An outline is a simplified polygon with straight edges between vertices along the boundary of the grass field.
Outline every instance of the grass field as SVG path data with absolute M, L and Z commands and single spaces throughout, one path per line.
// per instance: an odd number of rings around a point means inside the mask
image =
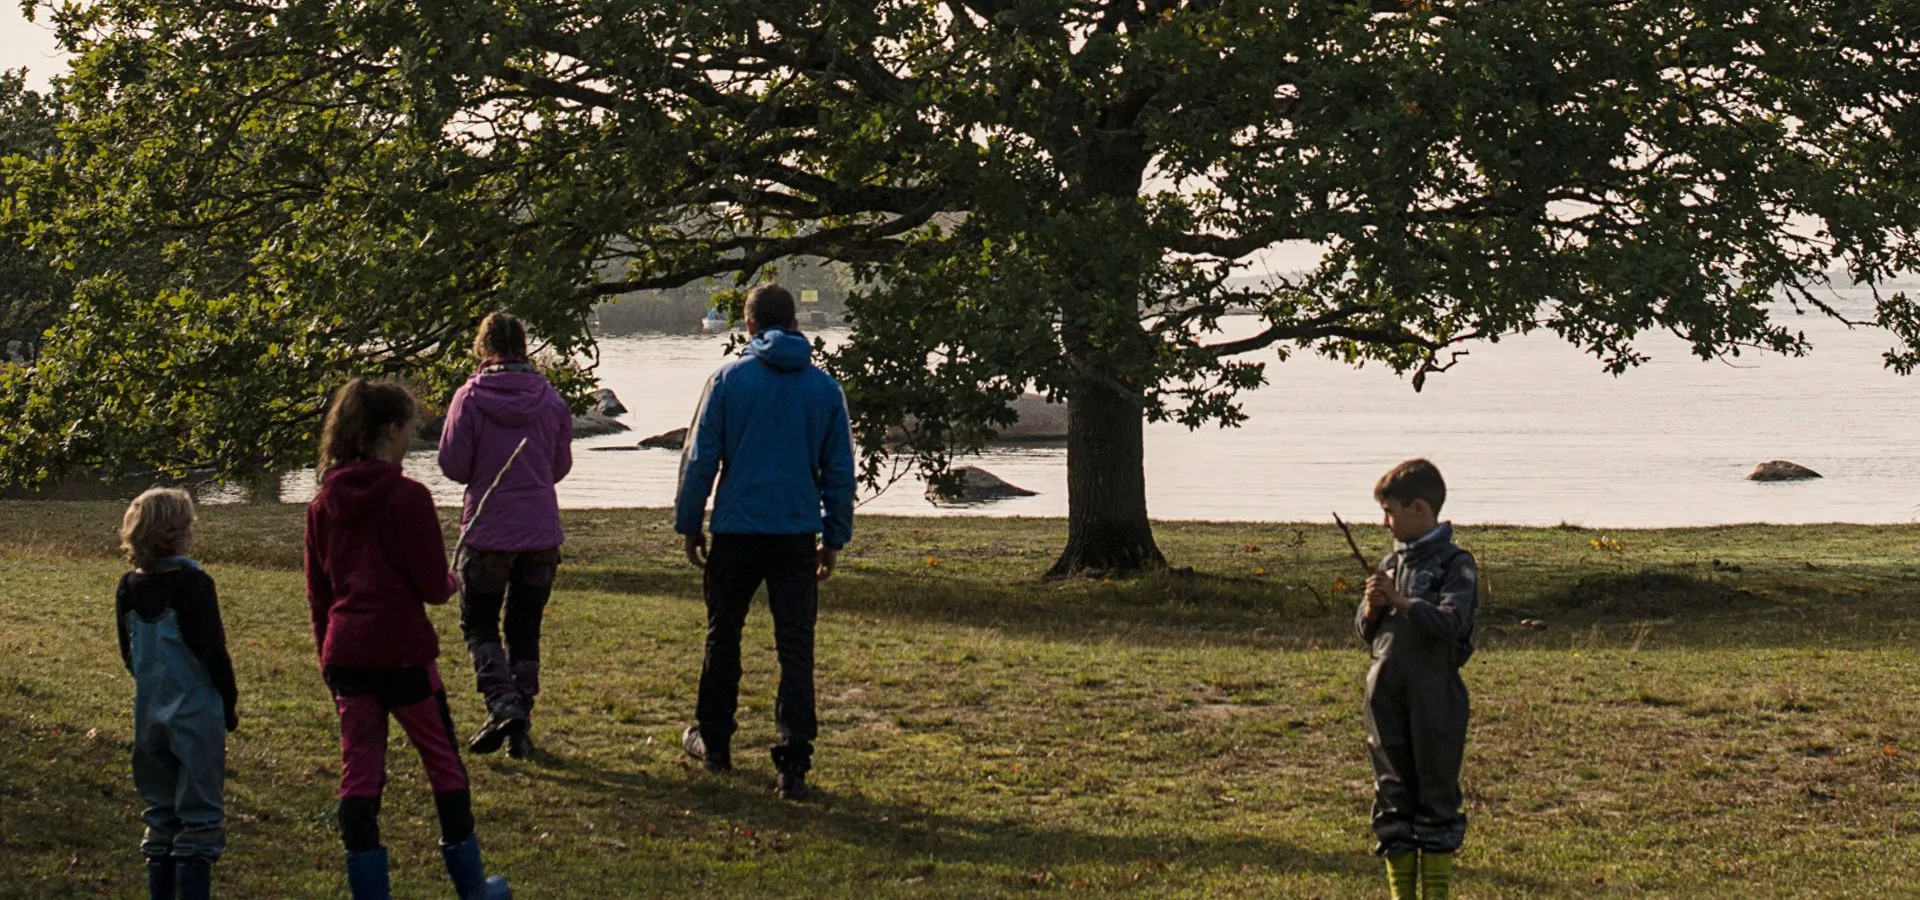
M 789 805 L 770 796 L 772 637 L 763 606 L 750 618 L 736 774 L 708 775 L 681 757 L 677 740 L 692 708 L 704 621 L 697 585 L 660 510 L 569 512 L 569 556 L 548 618 L 540 759 L 469 758 L 483 845 L 521 897 L 969 897 L 1051 892 L 1203 897 L 1362 897 L 1383 895 L 1366 822 L 1371 789 L 1358 710 L 1366 659 L 1349 632 L 1354 564 L 1330 526 L 1163 523 L 1157 533 L 1178 571 L 1129 582 L 1039 580 L 1065 532 L 1059 520 L 863 519 L 842 571 L 823 591 L 818 674 L 822 724 L 811 804 Z M 1920 670 L 1920 527 L 1811 526 L 1607 533 L 1570 529 L 1462 529 L 1483 568 L 1479 653 L 1465 672 L 1475 705 L 1465 780 L 1472 822 L 1457 891 L 1463 897 L 1910 897 L 1920 894 Z M 137 802 L 128 772 L 132 684 L 116 656 L 111 615 L 118 504 L 0 503 L 0 897 L 134 896 L 139 889 Z M 338 768 L 334 715 L 315 668 L 299 573 L 300 509 L 288 507 L 204 508 L 198 555 L 218 581 L 241 688 L 242 726 L 229 745 L 231 850 L 215 872 L 218 892 L 248 898 L 345 896 L 332 799 Z M 417 761 L 396 735 L 384 819 L 398 897 L 445 897 L 427 786 Z M 481 720 L 450 607 L 434 611 L 462 732 Z M 1383 549 L 1384 531 L 1367 528 L 1361 540 Z

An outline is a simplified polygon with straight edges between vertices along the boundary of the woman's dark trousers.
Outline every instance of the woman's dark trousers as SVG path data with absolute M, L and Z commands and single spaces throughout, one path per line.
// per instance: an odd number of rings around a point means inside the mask
M 529 717 L 539 690 L 540 642 L 543 614 L 553 588 L 559 557 L 559 548 L 528 552 L 511 552 L 468 549 L 462 566 L 461 627 L 473 662 L 478 690 L 483 694 L 490 714 L 500 719 Z

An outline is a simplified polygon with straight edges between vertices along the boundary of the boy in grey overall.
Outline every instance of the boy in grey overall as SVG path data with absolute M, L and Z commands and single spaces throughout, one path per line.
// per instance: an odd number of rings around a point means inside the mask
M 1437 468 L 1425 460 L 1410 460 L 1386 474 L 1374 490 L 1396 547 L 1368 580 L 1366 597 L 1356 615 L 1356 628 L 1374 658 L 1367 678 L 1365 723 L 1377 788 L 1371 821 L 1377 840 L 1375 852 L 1385 858 L 1393 900 L 1414 900 L 1417 891 L 1427 900 L 1444 900 L 1450 891 L 1453 854 L 1462 844 L 1466 826 L 1459 783 L 1469 716 L 1468 693 L 1458 671 L 1470 655 L 1478 572 L 1471 554 L 1453 544 L 1451 525 L 1437 521 L 1446 490 Z
M 146 806 L 142 816 L 146 827 L 140 850 L 146 859 L 150 898 L 196 900 L 210 896 L 211 867 L 225 849 L 223 789 L 226 733 L 237 727 L 235 679 L 227 650 L 213 581 L 191 560 L 177 555 L 154 559 L 152 554 L 184 549 L 185 540 L 145 541 L 169 519 L 191 521 L 190 499 L 176 491 L 154 496 L 143 495 L 128 512 L 128 521 L 142 520 L 127 540 L 139 568 L 123 577 L 116 596 L 117 630 L 123 661 L 135 680 L 133 774 L 136 787 Z

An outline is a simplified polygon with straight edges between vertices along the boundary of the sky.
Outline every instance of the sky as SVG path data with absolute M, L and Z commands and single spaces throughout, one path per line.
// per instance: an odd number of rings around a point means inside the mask
M 37 21 L 29 22 L 24 15 L 17 0 L 0 0 L 0 70 L 28 69 L 28 87 L 44 91 L 49 85 L 50 79 L 65 69 L 64 55 L 60 53 L 44 12 L 40 13 Z

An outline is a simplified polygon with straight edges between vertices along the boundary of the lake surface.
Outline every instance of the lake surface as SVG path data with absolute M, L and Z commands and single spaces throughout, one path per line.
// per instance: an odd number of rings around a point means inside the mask
M 1439 465 L 1451 486 L 1445 516 L 1461 523 L 1578 524 L 1592 527 L 1683 526 L 1748 522 L 1906 523 L 1920 519 L 1920 380 L 1893 375 L 1880 364 L 1891 337 L 1810 315 L 1797 320 L 1814 345 L 1807 358 L 1745 355 L 1733 364 L 1695 360 L 1677 339 L 1663 336 L 1645 344 L 1654 361 L 1617 378 L 1603 373 L 1594 359 L 1546 334 L 1476 346 L 1451 372 L 1432 376 L 1421 394 L 1387 370 L 1303 356 L 1268 366 L 1269 385 L 1242 397 L 1251 419 L 1240 428 L 1188 430 L 1173 424 L 1148 425 L 1145 437 L 1149 509 L 1155 518 L 1271 521 L 1326 520 L 1331 509 L 1368 521 L 1378 516 L 1369 491 L 1376 477 L 1401 459 L 1423 455 Z M 563 507 L 667 506 L 673 501 L 679 454 L 666 451 L 594 452 L 686 425 L 708 373 L 724 361 L 725 336 L 644 335 L 602 338 L 600 377 L 626 404 L 633 433 L 577 442 L 573 474 L 558 489 Z M 969 461 L 1040 495 L 964 510 L 936 509 L 923 498 L 923 484 L 910 478 L 863 500 L 862 511 L 910 515 L 1062 516 L 1067 508 L 1064 447 L 996 449 Z M 1807 465 L 1826 477 L 1812 482 L 1763 484 L 1743 480 L 1755 463 L 1779 457 Z M 407 465 L 446 504 L 458 503 L 461 487 L 441 479 L 430 454 L 417 454 Z M 312 493 L 312 476 L 304 473 L 283 481 L 282 500 L 303 501 Z M 1842 291 L 1841 303 L 1864 315 L 1870 302 L 1864 292 Z M 1228 319 L 1226 338 L 1254 332 L 1256 319 Z

